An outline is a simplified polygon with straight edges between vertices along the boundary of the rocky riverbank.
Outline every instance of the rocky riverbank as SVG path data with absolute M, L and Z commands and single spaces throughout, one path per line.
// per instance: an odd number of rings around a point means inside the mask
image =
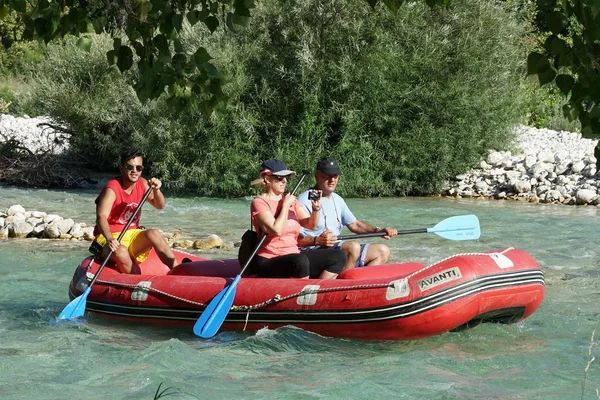
M 55 214 L 50 214 L 40 211 L 27 211 L 20 205 L 14 205 L 5 210 L 0 210 L 0 239 L 11 238 L 31 238 L 51 240 L 83 240 L 94 241 L 93 226 L 89 226 L 85 223 L 79 223 L 70 218 L 64 218 Z M 179 232 L 162 232 L 163 237 L 172 247 L 201 250 L 207 250 L 215 248 L 230 248 L 233 246 L 224 244 L 222 239 L 214 234 L 202 239 L 192 239 L 183 237 Z
M 79 188 L 88 187 L 95 183 L 90 177 L 84 163 L 70 157 L 68 153 L 70 136 L 71 131 L 47 117 L 17 117 L 0 113 L 0 182 L 10 185 L 25 187 L 50 188 Z
M 600 174 L 597 170 L 597 161 L 593 154 L 598 140 L 583 139 L 579 133 L 563 132 L 519 126 L 517 130 L 517 152 L 491 150 L 485 159 L 480 161 L 480 166 L 458 176 L 445 187 L 442 194 L 454 197 L 480 197 L 494 199 L 512 199 L 546 203 L 558 203 L 572 205 L 593 205 L 600 206 Z
M 16 141 L 33 154 L 42 153 L 62 154 L 69 149 L 68 141 L 69 137 L 66 129 L 61 127 L 48 117 L 37 117 L 31 118 L 27 116 L 23 117 L 17 117 L 6 114 L 0 114 L 0 142 Z

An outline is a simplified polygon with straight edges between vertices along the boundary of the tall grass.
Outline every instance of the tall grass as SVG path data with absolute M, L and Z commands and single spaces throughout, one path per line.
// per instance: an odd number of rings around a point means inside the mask
M 72 146 L 77 156 L 87 159 L 94 168 L 114 167 L 120 146 L 137 145 L 145 150 L 153 173 L 160 174 L 170 188 L 214 196 L 241 196 L 249 193 L 248 183 L 255 177 L 261 159 L 279 157 L 294 169 L 313 168 L 318 157 L 331 155 L 339 159 L 344 175 L 340 185 L 341 194 L 356 196 L 389 196 L 436 193 L 445 179 L 471 168 L 489 148 L 502 149 L 510 138 L 510 127 L 519 120 L 522 101 L 520 86 L 524 53 L 518 46 L 522 28 L 513 16 L 492 4 L 470 0 L 456 0 L 448 10 L 431 9 L 422 3 L 407 4 L 395 15 L 382 8 L 371 10 L 363 0 L 313 0 L 299 1 L 265 0 L 258 3 L 249 27 L 209 35 L 204 27 L 187 28 L 182 42 L 190 50 L 200 43 L 207 47 L 228 80 L 226 91 L 230 99 L 228 106 L 207 120 L 194 110 L 174 116 L 162 100 L 142 106 L 126 83 L 135 79 L 135 71 L 124 77 L 104 62 L 104 53 L 112 44 L 107 38 L 97 37 L 91 53 L 83 53 L 70 44 L 48 46 L 48 59 L 37 73 L 38 83 L 31 101 L 37 109 L 69 123 L 73 131 Z

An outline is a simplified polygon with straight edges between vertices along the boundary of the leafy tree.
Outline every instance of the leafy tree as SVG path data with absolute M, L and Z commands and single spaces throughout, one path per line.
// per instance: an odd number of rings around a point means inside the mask
M 92 43 L 89 33 L 114 32 L 113 48 L 107 52 L 107 61 L 118 66 L 122 72 L 130 69 L 137 61 L 139 72 L 132 84 L 140 100 L 156 99 L 166 90 L 170 96 L 170 103 L 177 108 L 191 106 L 207 115 L 211 114 L 213 109 L 227 100 L 222 90 L 223 80 L 206 49 L 200 46 L 192 51 L 185 51 L 179 38 L 183 25 L 202 23 L 210 34 L 224 24 L 233 30 L 235 25 L 247 26 L 254 0 L 66 0 L 0 0 L 0 39 L 6 48 L 14 42 L 38 39 L 47 42 L 69 34 L 78 36 L 77 45 L 88 51 Z M 600 86 L 598 58 L 600 54 L 600 3 L 596 0 L 537 0 L 541 24 L 540 28 L 545 37 L 544 52 L 531 52 L 528 57 L 528 73 L 537 75 L 541 85 L 555 83 L 569 100 L 562 111 L 569 120 L 579 119 L 584 137 L 591 137 L 600 133 Z M 382 0 L 389 10 L 397 13 L 406 0 Z M 451 0 L 424 0 L 430 6 L 448 6 Z M 365 0 L 374 9 L 380 0 Z M 124 41 L 116 27 L 123 29 L 127 37 Z
M 137 62 L 139 72 L 132 84 L 141 102 L 158 98 L 165 90 L 169 93 L 171 105 L 178 110 L 187 106 L 201 111 L 207 116 L 211 114 L 214 108 L 227 102 L 227 96 L 222 92 L 223 78 L 212 62 L 212 58 L 204 47 L 200 46 L 191 52 L 185 51 L 180 39 L 184 24 L 204 24 L 208 32 L 213 32 L 223 24 L 234 31 L 234 25 L 247 26 L 250 16 L 250 11 L 255 7 L 254 0 L 42 0 L 0 0 L 0 39 L 6 48 L 19 41 L 41 40 L 46 43 L 66 35 L 78 36 L 77 45 L 88 52 L 92 44 L 92 39 L 89 34 L 108 32 L 114 35 L 113 49 L 107 52 L 107 63 L 117 65 L 121 72 L 127 71 Z M 394 12 L 398 11 L 404 0 L 383 0 L 384 4 Z M 431 6 L 438 4 L 447 5 L 450 0 L 424 0 Z M 380 0 L 365 0 L 374 9 Z M 127 41 L 121 37 L 121 29 L 125 32 Z
M 583 137 L 593 138 L 600 134 L 600 65 L 599 61 L 600 51 L 600 3 L 592 0 L 568 0 L 564 1 L 548 0 L 538 0 L 538 22 L 541 32 L 545 33 L 542 50 L 530 53 L 527 62 L 528 74 L 537 75 L 540 84 L 545 85 L 554 82 L 568 101 L 563 108 L 564 115 L 571 121 L 578 119 L 581 124 Z M 597 147 L 597 157 L 599 152 Z
M 141 102 L 157 98 L 166 90 L 170 96 L 170 103 L 177 108 L 189 106 L 209 115 L 215 107 L 226 102 L 227 96 L 222 92 L 223 79 L 206 49 L 201 46 L 186 52 L 181 44 L 180 35 L 184 24 L 203 24 L 210 34 L 223 25 L 235 30 L 234 25 L 247 26 L 255 0 L 57 0 L 0 0 L 0 38 L 5 47 L 10 47 L 13 42 L 38 39 L 47 42 L 69 34 L 78 36 L 77 45 L 88 51 L 93 41 L 88 33 L 112 32 L 114 36 L 113 48 L 107 52 L 107 63 L 117 65 L 122 72 L 129 70 L 136 61 L 139 72 L 132 84 Z M 598 77 L 598 57 L 600 53 L 600 2 L 592 0 L 537 0 L 541 21 L 540 28 L 547 37 L 544 43 L 545 52 L 532 52 L 528 58 L 528 73 L 538 75 L 541 86 L 554 81 L 568 100 L 563 112 L 570 120 L 579 119 L 585 137 L 600 133 L 600 81 Z M 405 0 L 382 0 L 388 9 L 395 13 L 399 11 Z M 424 0 L 430 6 L 448 6 L 451 0 Z M 373 9 L 380 0 L 365 0 Z M 126 34 L 126 41 L 121 36 L 121 28 Z
M 66 35 L 78 36 L 77 46 L 89 52 L 92 42 L 89 33 L 111 32 L 114 38 L 113 47 L 106 55 L 108 63 L 117 65 L 121 72 L 128 71 L 136 61 L 139 72 L 132 84 L 141 102 L 157 98 L 166 90 L 170 95 L 170 103 L 177 108 L 191 106 L 207 115 L 211 114 L 214 107 L 225 102 L 226 98 L 222 91 L 223 79 L 211 61 L 211 57 L 204 47 L 199 47 L 192 52 L 185 52 L 179 39 L 184 24 L 204 24 L 208 32 L 214 32 L 224 20 L 231 30 L 234 24 L 246 25 L 253 5 L 253 0 L 105 0 L 30 0 L 0 0 L 0 39 L 6 48 L 18 41 L 40 40 L 46 43 Z M 122 30 L 126 35 L 126 41 L 121 35 Z

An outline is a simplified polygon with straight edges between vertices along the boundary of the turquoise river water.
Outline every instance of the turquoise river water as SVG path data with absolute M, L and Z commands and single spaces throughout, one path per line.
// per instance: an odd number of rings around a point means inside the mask
M 543 268 L 547 281 L 545 298 L 539 310 L 526 320 L 514 325 L 483 324 L 463 333 L 448 333 L 419 341 L 363 341 L 324 337 L 292 327 L 257 332 L 222 333 L 209 340 L 200 339 L 187 329 L 117 322 L 91 317 L 75 322 L 53 322 L 68 302 L 67 287 L 76 266 L 88 254 L 86 242 L 21 239 L 0 239 L 0 399 L 153 399 L 158 387 L 169 388 L 170 399 L 597 399 L 600 382 L 600 208 L 531 204 L 518 202 L 430 198 L 390 198 L 386 199 L 348 199 L 348 203 L 358 217 L 375 225 L 407 229 L 431 227 L 450 215 L 476 214 L 481 221 L 482 237 L 476 241 L 450 241 L 431 234 L 404 235 L 386 242 L 392 249 L 392 261 L 417 261 L 429 264 L 453 254 L 516 247 L 531 253 Z M 195 239 L 215 233 L 229 243 L 237 242 L 249 223 L 249 199 L 170 198 L 166 209 L 158 211 L 146 204 L 142 221 L 145 226 L 180 232 Z M 77 222 L 93 223 L 95 191 L 55 191 L 0 188 L 0 210 L 19 203 L 29 210 L 38 210 L 73 218 Z M 207 258 L 235 257 L 234 250 L 212 250 L 202 254 Z

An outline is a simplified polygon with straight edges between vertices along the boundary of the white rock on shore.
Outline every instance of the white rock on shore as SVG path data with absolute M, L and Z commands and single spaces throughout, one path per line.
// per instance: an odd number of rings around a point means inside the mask
M 82 223 L 76 223 L 70 218 L 65 219 L 57 215 L 38 211 L 27 211 L 20 205 L 14 205 L 5 210 L 0 210 L 0 239 L 7 238 L 24 238 L 29 237 L 55 239 L 63 239 L 86 240 L 90 241 L 94 239 L 93 230 L 93 226 L 89 227 Z
M 48 152 L 55 154 L 63 154 L 68 148 L 68 136 L 64 132 L 58 131 L 44 124 L 57 125 L 54 121 L 47 117 L 37 117 L 33 118 L 27 117 L 16 117 L 6 114 L 0 114 L 0 142 L 6 142 L 12 139 L 16 140 L 33 153 Z
M 600 204 L 600 175 L 597 171 L 594 150 L 598 141 L 582 138 L 580 133 L 564 132 L 520 126 L 516 128 L 518 135 L 516 146 L 522 150 L 514 155 L 507 151 L 490 151 L 486 159 L 481 161 L 480 168 L 473 169 L 467 173 L 459 175 L 445 187 L 442 194 L 457 197 L 481 197 L 501 199 L 509 198 L 534 202 L 573 204 Z
M 26 211 L 24 207 L 18 204 L 4 210 L 0 209 L 0 239 L 13 238 L 31 238 L 93 241 L 95 238 L 93 232 L 95 228 L 84 223 L 76 223 L 70 218 L 64 218 L 55 214 L 49 214 L 39 211 Z M 219 236 L 213 234 L 204 239 L 192 240 L 183 238 L 179 232 L 167 233 L 161 231 L 162 235 L 171 246 L 181 248 L 193 248 L 202 251 L 217 249 L 231 248 L 230 244 L 225 244 Z

